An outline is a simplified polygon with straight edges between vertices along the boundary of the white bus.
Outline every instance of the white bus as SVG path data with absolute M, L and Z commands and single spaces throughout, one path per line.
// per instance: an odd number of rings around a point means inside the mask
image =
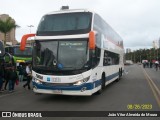
M 28 37 L 34 36 L 33 53 L 32 63 L 33 89 L 35 93 L 57 94 L 64 95 L 72 95 L 89 96 L 95 93 L 101 93 L 105 86 L 114 81 L 119 79 L 123 74 L 124 67 L 123 58 L 124 56 L 123 41 L 117 33 L 97 14 L 91 11 L 85 9 L 77 10 L 71 10 L 62 10 L 49 13 L 43 16 L 39 24 L 36 34 L 28 34 L 23 36 L 21 43 L 21 50 L 24 50 L 26 41 Z

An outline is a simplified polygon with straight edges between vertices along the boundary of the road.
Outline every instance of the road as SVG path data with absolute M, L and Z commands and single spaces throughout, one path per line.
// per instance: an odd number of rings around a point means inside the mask
M 11 93 L 7 91 L 0 93 L 0 111 L 160 111 L 160 70 L 156 72 L 154 68 L 145 68 L 145 69 L 140 65 L 134 64 L 136 65 L 125 66 L 125 72 L 123 78 L 118 82 L 114 82 L 108 86 L 106 88 L 101 95 L 93 95 L 88 97 L 76 96 L 68 96 L 52 95 L 40 94 L 36 94 L 31 90 L 27 90 L 22 87 L 23 83 L 20 83 L 16 88 L 15 92 Z M 81 120 L 80 118 L 76 118 L 72 117 L 73 118 L 64 118 L 68 120 L 72 119 L 77 120 Z M 158 118 L 149 117 L 144 119 L 152 119 L 154 120 Z M 125 119 L 122 117 L 116 119 L 121 119 Z M 105 118 L 100 118 L 102 119 L 106 119 L 107 117 Z M 96 119 L 100 119 L 98 118 L 93 118 Z M 59 117 L 56 119 L 60 119 Z M 107 118 L 110 119 L 112 118 Z

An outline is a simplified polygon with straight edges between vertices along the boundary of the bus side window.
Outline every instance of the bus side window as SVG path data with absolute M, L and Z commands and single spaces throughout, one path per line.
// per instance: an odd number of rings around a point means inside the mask
M 101 49 L 97 47 L 96 48 L 96 53 L 95 51 L 96 57 L 96 64 L 98 64 L 100 60 Z
M 89 61 L 90 66 L 95 67 L 99 64 L 101 51 L 100 48 L 96 47 L 95 50 L 88 51 L 90 52 L 90 63 Z
M 106 50 L 104 52 L 104 59 L 103 64 L 104 66 L 111 65 L 118 65 L 119 63 L 120 58 L 118 54 L 111 52 L 110 52 Z
M 105 49 L 104 53 L 103 66 L 105 66 L 109 65 L 108 62 L 109 62 L 108 55 L 107 51 Z
M 112 65 L 113 61 L 112 63 L 112 58 L 110 57 L 105 58 L 107 59 L 107 65 Z

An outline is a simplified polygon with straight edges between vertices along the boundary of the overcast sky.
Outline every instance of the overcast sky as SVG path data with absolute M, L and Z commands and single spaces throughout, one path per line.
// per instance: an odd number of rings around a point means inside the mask
M 153 39 L 154 40 L 158 40 L 160 37 L 160 0 L 0 0 L 0 14 L 8 14 L 14 19 L 15 19 L 17 25 L 21 26 L 22 27 L 16 29 L 16 38 L 19 42 L 23 34 L 25 34 L 30 33 L 30 29 L 27 25 L 31 25 L 35 26 L 31 28 L 31 33 L 35 33 L 39 22 L 42 16 L 47 13 L 52 11 L 56 11 L 60 9 L 62 5 L 63 6 L 66 5 L 70 6 L 70 9 L 79 9 L 83 8 L 90 9 L 98 13 L 106 22 L 111 25 L 113 29 L 119 33 L 119 34 L 123 39 L 125 48 L 137 49 L 142 48 L 148 48 L 152 46 Z

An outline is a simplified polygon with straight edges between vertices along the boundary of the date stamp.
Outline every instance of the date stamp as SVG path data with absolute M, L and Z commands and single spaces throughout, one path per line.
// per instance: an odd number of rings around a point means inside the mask
M 152 104 L 128 104 L 127 107 L 128 110 L 151 110 L 152 108 Z

